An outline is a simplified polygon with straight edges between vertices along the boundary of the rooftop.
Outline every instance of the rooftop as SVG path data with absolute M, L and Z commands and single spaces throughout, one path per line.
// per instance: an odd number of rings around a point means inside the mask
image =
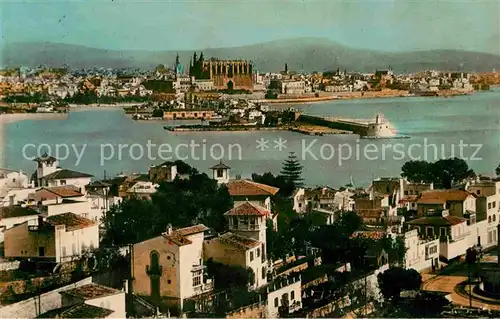
M 187 236 L 207 231 L 208 229 L 209 228 L 202 224 L 192 226 L 173 230 L 170 233 L 166 232 L 162 234 L 163 236 L 177 245 L 180 246 L 188 245 L 192 243 L 193 242 L 186 237 Z
M 50 174 L 44 176 L 41 178 L 48 179 L 65 179 L 80 178 L 84 178 L 93 177 L 93 175 L 88 174 L 74 171 L 65 169 L 61 169 Z
M 60 214 L 47 217 L 45 221 L 49 224 L 55 226 L 61 225 L 65 225 L 67 230 L 73 230 L 80 229 L 88 227 L 95 225 L 94 222 L 86 218 L 77 215 L 69 212 L 67 213 Z
M 276 194 L 279 190 L 278 188 L 263 184 L 247 180 L 230 180 L 227 186 L 230 196 L 272 196 Z
M 61 294 L 65 294 L 80 298 L 87 300 L 99 298 L 108 296 L 116 294 L 122 291 L 112 288 L 92 283 L 88 284 L 68 290 L 60 292 Z
M 46 153 L 43 154 L 43 155 L 34 159 L 34 161 L 39 162 L 54 162 L 58 160 L 54 157 L 50 156 Z
M 41 190 L 46 190 L 58 196 L 63 198 L 74 197 L 79 197 L 84 195 L 80 192 L 79 188 L 73 185 L 66 185 L 64 186 L 46 187 L 42 187 L 42 188 L 36 191 L 37 193 Z
M 9 206 L 5 207 L 0 207 L 0 218 L 10 218 L 28 216 L 34 215 L 38 215 L 38 212 L 28 207 L 14 206 Z
M 235 207 L 225 213 L 225 215 L 230 216 L 267 216 L 271 213 L 270 212 L 262 207 L 253 204 L 247 201 L 241 205 Z
M 417 201 L 418 204 L 444 204 L 449 201 L 463 201 L 469 197 L 474 195 L 464 190 L 454 189 L 450 189 L 448 190 L 435 190 L 423 192 L 420 197 Z
M 219 163 L 211 167 L 210 169 L 230 169 L 230 167 L 220 161 Z
M 427 225 L 440 226 L 457 225 L 463 223 L 467 221 L 467 219 L 460 217 L 449 215 L 443 217 L 442 215 L 438 215 L 434 216 L 426 216 L 415 219 L 408 222 L 408 224 L 413 225 Z
M 114 312 L 112 310 L 91 305 L 83 303 L 75 305 L 72 306 L 59 308 L 51 310 L 39 316 L 38 318 L 105 318 Z
M 227 243 L 237 247 L 245 250 L 260 246 L 261 244 L 262 243 L 254 239 L 241 236 L 230 232 L 227 232 L 219 236 L 219 239 Z

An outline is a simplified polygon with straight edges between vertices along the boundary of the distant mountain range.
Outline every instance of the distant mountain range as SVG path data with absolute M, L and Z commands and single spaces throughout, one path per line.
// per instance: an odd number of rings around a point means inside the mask
M 247 59 L 253 61 L 256 69 L 263 72 L 283 70 L 286 62 L 290 70 L 301 71 L 320 71 L 333 70 L 338 68 L 350 71 L 369 72 L 391 66 L 395 72 L 406 73 L 432 69 L 453 71 L 457 70 L 482 72 L 494 69 L 500 70 L 500 56 L 486 53 L 456 50 L 433 50 L 393 53 L 350 48 L 327 39 L 317 38 L 297 38 L 299 39 L 281 40 L 246 46 L 197 50 L 203 51 L 205 58 L 216 57 L 223 59 Z M 153 68 L 159 64 L 169 66 L 173 65 L 177 51 L 107 50 L 75 45 L 52 43 L 11 43 L 2 45 L 0 53 L 2 67 L 32 66 L 46 65 L 56 67 L 67 65 L 73 68 L 86 68 L 98 66 L 116 68 Z M 187 68 L 194 51 L 179 51 L 181 63 Z

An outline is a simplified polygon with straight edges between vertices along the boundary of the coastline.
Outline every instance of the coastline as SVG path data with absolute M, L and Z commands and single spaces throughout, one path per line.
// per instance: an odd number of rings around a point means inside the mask
M 69 113 L 11 113 L 7 114 L 0 114 L 0 125 L 13 123 L 26 120 L 53 120 L 51 119 L 60 120 L 67 119 Z

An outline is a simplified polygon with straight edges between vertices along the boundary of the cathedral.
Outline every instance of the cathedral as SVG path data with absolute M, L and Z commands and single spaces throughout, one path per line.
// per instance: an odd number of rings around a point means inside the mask
M 218 90 L 253 90 L 253 80 L 252 71 L 253 67 L 251 63 L 245 60 L 220 60 L 213 58 L 205 60 L 202 52 L 198 59 L 196 51 L 193 56 L 193 59 L 190 63 L 189 74 L 197 79 L 208 79 L 213 81 L 214 87 Z

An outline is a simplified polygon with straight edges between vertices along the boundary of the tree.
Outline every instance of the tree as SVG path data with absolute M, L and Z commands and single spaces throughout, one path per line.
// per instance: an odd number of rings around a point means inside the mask
M 387 301 L 394 301 L 399 299 L 401 291 L 406 290 L 417 290 L 421 288 L 422 278 L 420 274 L 414 269 L 406 269 L 399 267 L 392 267 L 382 273 L 378 274 L 377 278 L 379 287 L 382 294 Z
M 303 186 L 303 180 L 301 176 L 302 174 L 302 166 L 296 156 L 294 152 L 290 152 L 288 157 L 283 164 L 280 174 L 288 181 L 292 181 L 296 189 Z
M 186 227 L 200 222 L 219 232 L 226 229 L 227 223 L 224 213 L 233 208 L 233 203 L 226 186 L 218 186 L 217 182 L 204 174 L 200 174 L 197 170 L 182 162 L 175 162 L 178 166 L 178 173 L 190 175 L 186 180 L 178 178 L 171 182 L 160 182 L 157 192 L 152 195 L 152 200 L 145 200 L 134 197 L 123 201 L 118 205 L 112 207 L 103 220 L 106 231 L 104 242 L 109 245 L 123 245 L 136 243 L 154 237 L 164 232 L 169 224 L 175 227 Z
M 256 182 L 275 187 L 279 188 L 279 192 L 276 194 L 282 197 L 286 198 L 292 195 L 295 187 L 293 181 L 288 180 L 286 177 L 281 175 L 275 176 L 270 172 L 267 172 L 261 175 L 257 174 L 256 173 L 252 174 L 252 180 Z
M 347 211 L 349 212 L 342 212 L 339 217 L 338 224 L 339 225 L 342 232 L 348 236 L 350 236 L 356 231 L 360 229 L 363 225 L 363 221 L 362 219 L 356 212 L 352 211 Z
M 495 170 L 496 175 L 499 177 L 500 177 L 500 165 L 499 163 Z
M 255 282 L 255 274 L 251 268 L 246 268 L 238 266 L 230 265 L 225 264 L 217 262 L 210 258 L 206 263 L 208 276 L 214 280 L 214 288 L 218 290 L 231 289 L 242 287 L 246 288 L 249 285 L 253 285 Z
M 405 163 L 402 167 L 402 176 L 413 182 L 417 182 L 434 183 L 436 187 L 450 188 L 468 178 L 475 176 L 474 171 L 468 167 L 468 164 L 462 159 L 454 157 L 456 158 L 445 159 L 439 160 L 433 163 L 424 161 L 410 161 Z

